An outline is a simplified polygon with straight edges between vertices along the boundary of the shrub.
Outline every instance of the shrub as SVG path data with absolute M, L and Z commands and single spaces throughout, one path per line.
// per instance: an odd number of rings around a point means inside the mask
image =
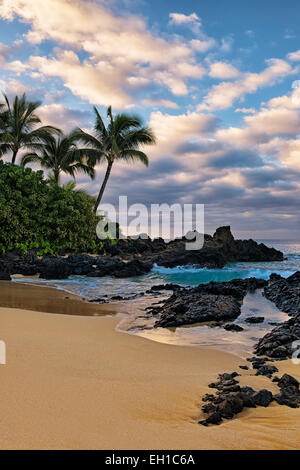
M 19 248 L 25 253 L 29 250 L 34 248 L 38 249 L 40 254 L 47 253 L 58 253 L 62 250 L 70 252 L 98 252 L 101 248 L 101 244 L 96 235 L 96 226 L 99 220 L 93 211 L 94 200 L 88 195 L 71 189 L 57 186 L 44 179 L 42 171 L 34 171 L 29 168 L 14 165 L 0 161 L 0 251 L 4 252 Z

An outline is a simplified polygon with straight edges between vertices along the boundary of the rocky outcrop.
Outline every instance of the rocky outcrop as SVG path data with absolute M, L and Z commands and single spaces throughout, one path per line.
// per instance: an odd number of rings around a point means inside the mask
M 207 418 L 198 422 L 206 427 L 210 424 L 220 424 L 225 419 L 231 419 L 245 408 L 256 408 L 256 406 L 260 406 L 267 407 L 273 400 L 273 396 L 271 392 L 265 389 L 257 391 L 250 387 L 241 387 L 236 379 L 240 375 L 235 372 L 228 374 L 229 373 L 219 374 L 218 382 L 210 384 L 208 388 L 213 388 L 217 390 L 216 394 L 206 394 L 202 400 L 205 404 L 202 406 L 202 410 L 205 414 L 209 414 Z
M 239 332 L 244 330 L 244 328 L 236 324 L 232 323 L 230 324 L 226 324 L 224 327 L 224 329 L 228 331 L 232 331 Z
M 264 317 L 256 317 L 250 316 L 252 317 L 247 317 L 245 320 L 246 323 L 252 324 L 263 323 L 264 321 Z
M 4 263 L 0 261 L 0 280 L 11 280 L 10 274 L 9 273 L 7 269 L 7 267 Z
M 298 347 L 292 343 L 295 341 L 300 341 L 300 314 L 285 322 L 276 327 L 270 332 L 263 336 L 259 341 L 255 347 L 255 353 L 260 356 L 262 355 L 267 356 L 273 358 L 282 359 L 286 359 L 291 357 L 293 353 Z
M 283 360 L 291 357 L 298 347 L 294 342 L 300 340 L 300 272 L 297 272 L 285 279 L 277 274 L 271 274 L 269 283 L 264 289 L 265 296 L 271 301 L 275 303 L 277 307 L 292 316 L 288 321 L 278 324 L 272 331 L 263 336 L 255 346 L 255 353 L 260 356 L 264 355 L 269 357 Z
M 299 382 L 293 377 L 288 374 L 284 374 L 278 381 L 277 384 L 280 389 L 280 393 L 274 396 L 274 400 L 279 404 L 288 406 L 294 408 L 298 408 L 300 404 L 300 399 Z
M 0 270 L 0 280 L 11 280 L 11 276 L 6 272 L 1 272 Z
M 225 226 L 217 228 L 217 229 L 213 236 L 213 241 L 217 243 L 222 245 L 225 244 L 231 244 L 234 242 L 234 238 L 231 232 L 230 226 Z
M 115 244 L 107 242 L 103 243 L 102 252 L 97 256 L 81 254 L 71 254 L 67 256 L 56 256 L 48 255 L 41 258 L 37 256 L 37 250 L 25 255 L 16 250 L 3 256 L 0 260 L 0 272 L 11 274 L 21 274 L 25 276 L 39 274 L 46 279 L 61 279 L 66 278 L 70 275 L 85 275 L 95 277 L 110 275 L 118 277 L 126 277 L 142 275 L 150 271 L 154 264 L 172 268 L 181 265 L 193 265 L 203 268 L 223 268 L 228 262 L 239 261 L 283 261 L 283 254 L 275 249 L 267 247 L 252 240 L 234 240 L 229 227 L 219 227 L 212 238 L 209 234 L 204 236 L 204 246 L 198 250 L 190 250 L 186 249 L 187 238 L 176 239 L 167 243 L 161 238 L 151 240 L 150 238 L 140 239 L 133 238 L 121 239 Z
M 270 281 L 269 285 L 265 287 L 264 292 L 265 296 L 270 300 L 275 303 L 278 308 L 283 311 L 291 315 L 296 315 L 300 314 L 300 272 L 296 272 L 287 278 L 286 279 L 277 274 L 272 274 L 270 277 Z
M 217 322 L 221 322 L 236 319 L 240 314 L 241 302 L 248 291 L 252 291 L 266 285 L 266 281 L 254 278 L 250 278 L 243 280 L 235 280 L 228 282 L 211 282 L 207 284 L 201 284 L 197 287 L 193 288 L 183 288 L 175 290 L 172 295 L 158 306 L 156 306 L 149 310 L 152 314 L 159 317 L 154 326 L 157 327 L 167 327 L 206 322 L 212 321 Z
M 209 384 L 209 388 L 217 389 L 215 394 L 206 394 L 202 400 L 205 404 L 202 407 L 202 411 L 209 416 L 198 423 L 207 426 L 210 424 L 220 424 L 225 419 L 231 419 L 245 408 L 256 408 L 257 406 L 268 407 L 273 400 L 279 404 L 294 408 L 300 407 L 300 397 L 299 382 L 292 376 L 285 374 L 279 379 L 272 381 L 276 382 L 280 390 L 278 394 L 273 395 L 271 391 L 264 389 L 256 391 L 251 387 L 247 386 L 241 387 L 237 378 L 240 374 L 236 372 L 219 374 L 218 382 Z M 265 368 L 270 367 L 270 373 L 264 375 L 270 378 L 274 372 L 279 370 L 274 366 L 270 366 L 264 365 Z M 245 368 L 243 365 L 239 368 Z

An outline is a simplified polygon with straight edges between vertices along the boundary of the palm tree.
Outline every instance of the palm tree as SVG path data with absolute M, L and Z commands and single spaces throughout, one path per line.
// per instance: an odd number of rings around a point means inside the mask
M 93 134 L 89 134 L 78 128 L 74 132 L 75 137 L 82 142 L 85 146 L 82 151 L 92 165 L 106 160 L 107 166 L 106 171 L 95 205 L 94 210 L 96 211 L 102 199 L 114 162 L 120 160 L 128 162 L 141 162 L 148 167 L 149 161 L 147 155 L 138 148 L 144 145 L 150 145 L 155 143 L 155 137 L 151 129 L 143 126 L 141 118 L 137 116 L 131 116 L 124 113 L 118 114 L 113 118 L 111 105 L 107 110 L 107 115 L 109 122 L 106 127 L 96 107 L 94 107 L 96 118 Z
M 36 113 L 37 108 L 42 104 L 39 101 L 35 102 L 28 101 L 25 94 L 20 97 L 16 96 L 11 107 L 8 97 L 4 94 L 4 102 L 1 108 L 0 129 L 0 156 L 10 151 L 12 152 L 12 163 L 15 163 L 19 150 L 24 149 L 39 150 L 44 144 L 49 135 L 60 135 L 61 131 L 55 127 L 47 126 L 35 127 L 42 122 Z
M 0 157 L 7 153 L 10 149 L 9 145 L 5 143 L 5 135 L 7 130 L 8 124 L 8 114 L 4 103 L 0 103 Z
M 76 136 L 72 134 L 59 137 L 55 137 L 49 134 L 44 144 L 37 152 L 29 152 L 22 157 L 21 164 L 24 166 L 29 163 L 38 163 L 43 168 L 51 170 L 50 178 L 55 184 L 59 184 L 60 180 L 60 174 L 63 172 L 70 175 L 75 178 L 76 173 L 81 171 L 93 178 L 95 174 L 93 166 L 89 164 L 84 156 L 83 152 L 77 148 L 76 141 Z

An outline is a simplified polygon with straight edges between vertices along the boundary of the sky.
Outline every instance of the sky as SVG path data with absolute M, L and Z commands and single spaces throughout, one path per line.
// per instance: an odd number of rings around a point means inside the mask
M 26 92 L 28 98 L 43 101 L 39 112 L 44 124 L 59 126 L 66 132 L 77 126 L 90 130 L 93 126 L 93 104 L 105 116 L 107 106 L 112 105 L 114 112 L 138 113 L 157 135 L 157 146 L 145 148 L 151 162 L 149 166 L 116 164 L 102 202 L 117 203 L 119 195 L 127 195 L 129 203 L 157 204 L 192 203 L 205 204 L 205 232 L 210 233 L 219 225 L 230 225 L 236 237 L 299 239 L 300 153 L 300 4 L 294 0 L 254 0 L 250 2 L 230 0 L 184 0 L 150 0 L 0 0 L 0 86 L 10 97 Z M 82 174 L 77 177 L 78 185 L 96 195 L 106 167 L 100 165 L 94 182 Z

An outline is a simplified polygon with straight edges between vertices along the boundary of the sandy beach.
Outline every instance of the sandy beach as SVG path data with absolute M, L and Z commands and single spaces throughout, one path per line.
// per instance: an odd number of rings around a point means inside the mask
M 210 390 L 206 387 L 221 372 L 231 372 L 246 362 L 236 356 L 212 349 L 166 345 L 116 331 L 119 319 L 111 316 L 86 316 L 86 309 L 93 308 L 106 314 L 110 311 L 98 305 L 91 306 L 62 292 L 51 289 L 3 283 L 0 287 L 0 317 L 0 339 L 7 343 L 7 365 L 0 365 L 0 449 L 295 449 L 299 448 L 300 428 L 300 409 L 293 409 L 273 404 L 266 408 L 246 409 L 233 420 L 224 422 L 219 426 L 203 427 L 196 422 L 201 418 L 201 397 Z M 265 377 L 252 377 L 253 371 L 243 371 L 240 383 L 275 391 L 277 386 Z M 277 364 L 280 373 L 288 372 L 300 379 L 300 369 L 288 360 Z M 56 314 L 59 305 L 72 302 L 76 315 Z M 20 299 L 24 295 L 23 309 L 15 308 L 16 297 Z M 46 297 L 48 304 L 47 313 L 43 312 L 41 307 Z M 18 292 L 10 304 L 8 293 Z

